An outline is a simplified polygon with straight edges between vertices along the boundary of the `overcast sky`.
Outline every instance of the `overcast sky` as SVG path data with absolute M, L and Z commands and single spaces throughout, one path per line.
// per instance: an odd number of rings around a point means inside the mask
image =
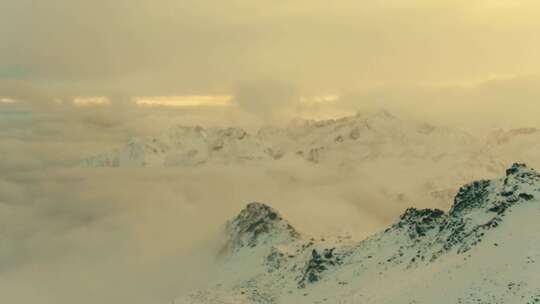
M 540 4 L 533 0 L 417 0 L 329 1 L 317 0 L 269 1 L 227 0 L 221 1 L 199 0 L 151 0 L 83 1 L 61 0 L 40 1 L 26 0 L 3 0 L 0 11 L 0 81 L 5 84 L 20 81 L 36 87 L 81 95 L 99 95 L 117 93 L 132 95 L 159 95 L 228 94 L 244 82 L 272 79 L 289 84 L 306 94 L 327 94 L 390 83 L 441 84 L 458 84 L 478 82 L 499 76 L 526 76 L 539 73 L 540 65 L 538 52 L 540 45 Z

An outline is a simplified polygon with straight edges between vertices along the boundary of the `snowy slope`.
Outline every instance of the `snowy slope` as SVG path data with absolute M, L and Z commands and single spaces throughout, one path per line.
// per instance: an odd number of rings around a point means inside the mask
M 443 158 L 462 151 L 464 146 L 474 145 L 476 140 L 473 136 L 461 131 L 401 120 L 387 112 L 383 111 L 363 115 L 359 115 L 333 120 L 320 121 L 296 120 L 285 128 L 269 127 L 262 128 L 255 134 L 250 134 L 239 128 L 216 128 L 206 129 L 199 127 L 175 126 L 159 136 L 139 138 L 133 138 L 128 144 L 116 150 L 86 159 L 83 164 L 90 167 L 157 166 L 173 166 L 200 165 L 205 163 L 220 162 L 232 163 L 245 160 L 278 160 L 285 156 L 295 157 L 313 163 L 338 161 L 342 163 L 351 160 L 359 161 L 372 160 L 377 158 L 400 157 L 419 158 L 432 157 Z
M 540 174 L 522 164 L 514 164 L 501 179 L 476 181 L 461 187 L 450 210 L 446 212 L 435 209 L 407 209 L 395 224 L 383 231 L 358 243 L 346 237 L 312 238 L 298 233 L 278 212 L 263 204 L 252 203 L 226 225 L 225 231 L 227 242 L 220 253 L 213 281 L 208 283 L 208 287 L 180 297 L 174 303 L 190 304 L 233 303 L 536 303 L 540 302 L 540 210 Z
M 155 137 L 132 138 L 128 144 L 121 148 L 86 159 L 81 164 L 86 167 L 136 167 L 159 166 L 171 167 L 178 166 L 191 166 L 204 164 L 210 162 L 224 163 L 260 160 L 266 160 L 274 157 L 272 151 L 262 142 L 257 138 L 238 128 L 228 128 L 222 129 L 218 128 L 204 129 L 200 127 L 174 126 L 159 136 Z

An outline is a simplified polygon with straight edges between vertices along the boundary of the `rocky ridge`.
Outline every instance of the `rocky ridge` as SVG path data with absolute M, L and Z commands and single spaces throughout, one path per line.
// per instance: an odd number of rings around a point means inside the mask
M 523 164 L 513 164 L 502 179 L 476 181 L 463 186 L 455 197 L 453 205 L 448 212 L 436 209 L 407 209 L 397 222 L 387 229 L 363 241 L 355 242 L 347 238 L 317 239 L 301 235 L 272 208 L 260 203 L 249 204 L 239 215 L 227 224 L 226 229 L 231 249 L 223 260 L 224 266 L 218 290 L 198 292 L 178 299 L 176 303 L 355 303 L 362 300 L 371 303 L 433 303 L 435 294 L 442 292 L 446 284 L 455 284 L 454 290 L 447 294 L 447 298 L 438 299 L 438 303 L 535 303 L 540 300 L 539 276 L 540 246 L 536 246 L 540 236 L 536 231 L 540 209 L 540 174 Z M 250 267 L 250 271 L 233 279 L 225 279 L 227 271 L 242 272 L 242 267 Z M 382 290 L 375 284 L 389 284 L 387 289 Z M 519 239 L 517 235 L 527 235 L 529 239 Z M 432 289 L 409 290 L 421 286 Z M 523 269 L 528 269 L 512 272 L 512 268 Z M 478 286 L 477 280 L 485 280 Z M 410 278 L 404 283 L 399 280 Z
M 254 202 L 249 204 L 241 211 L 239 215 L 227 223 L 225 229 L 228 240 L 227 244 L 230 249 L 234 251 L 239 250 L 245 247 L 251 247 L 251 248 L 265 244 L 270 244 L 274 243 L 292 241 L 298 238 L 300 235 L 277 211 L 266 205 L 261 203 Z

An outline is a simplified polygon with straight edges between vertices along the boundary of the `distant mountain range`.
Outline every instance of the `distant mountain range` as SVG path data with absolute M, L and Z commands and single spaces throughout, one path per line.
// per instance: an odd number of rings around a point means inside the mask
M 82 161 L 82 166 L 93 167 L 135 167 L 158 166 L 192 166 L 215 163 L 231 164 L 252 161 L 277 161 L 287 157 L 298 158 L 314 163 L 328 162 L 333 163 L 346 164 L 350 161 L 361 162 L 387 158 L 422 159 L 440 163 L 458 156 L 462 161 L 481 160 L 488 170 L 495 172 L 507 161 L 504 153 L 521 151 L 516 157 L 528 156 L 527 152 L 540 148 L 540 131 L 534 128 L 526 128 L 510 130 L 496 130 L 485 136 L 476 136 L 460 130 L 400 119 L 385 111 L 371 113 L 323 121 L 303 120 L 296 120 L 290 123 L 288 127 L 264 127 L 253 135 L 240 128 L 204 128 L 197 126 L 174 126 L 159 136 L 134 137 L 126 145 L 108 152 L 90 157 Z
M 509 130 L 495 130 L 486 135 L 472 134 L 458 129 L 401 119 L 385 110 L 336 119 L 320 121 L 306 120 L 295 120 L 286 127 L 265 127 L 252 134 L 240 128 L 204 128 L 196 126 L 174 126 L 158 136 L 134 137 L 125 145 L 111 151 L 84 159 L 80 164 L 84 167 L 175 167 L 190 168 L 213 165 L 241 166 L 248 165 L 264 165 L 282 167 L 298 163 L 316 166 L 328 166 L 361 173 L 361 177 L 370 179 L 385 178 L 377 184 L 384 184 L 391 189 L 384 189 L 386 200 L 407 204 L 422 202 L 437 202 L 438 206 L 448 206 L 460 185 L 479 178 L 493 178 L 513 162 L 524 162 L 535 166 L 540 164 L 540 131 L 533 128 Z

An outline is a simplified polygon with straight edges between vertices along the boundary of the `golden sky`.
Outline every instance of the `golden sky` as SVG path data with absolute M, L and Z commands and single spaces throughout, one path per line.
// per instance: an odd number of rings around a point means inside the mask
M 140 105 L 234 106 L 255 115 L 253 121 L 298 116 L 325 118 L 353 113 L 359 110 L 380 107 L 453 123 L 463 123 L 462 118 L 470 117 L 467 122 L 487 125 L 512 119 L 511 125 L 538 125 L 534 113 L 540 111 L 540 2 L 529 0 L 335 0 L 250 1 L 246 0 L 142 0 L 92 1 L 52 0 L 48 1 L 3 0 L 0 12 L 0 100 L 28 101 L 35 104 L 53 104 L 64 101 L 94 105 L 128 100 Z M 326 96 L 333 96 L 326 106 L 322 101 Z M 486 119 L 471 114 L 481 110 Z

